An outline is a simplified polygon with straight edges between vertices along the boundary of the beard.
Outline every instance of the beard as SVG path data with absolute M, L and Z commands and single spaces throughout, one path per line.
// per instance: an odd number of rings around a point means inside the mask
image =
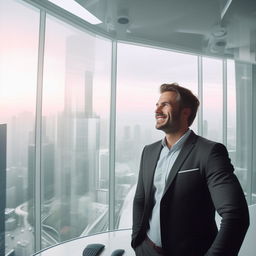
M 163 117 L 163 120 L 160 122 L 159 123 L 157 119 L 156 128 L 156 129 L 161 130 L 167 134 L 170 133 L 174 133 L 180 130 L 181 126 L 180 113 L 182 111 L 178 110 L 175 110 L 177 111 L 172 111 L 172 113 L 164 114 L 156 114 L 156 117 L 159 116 Z

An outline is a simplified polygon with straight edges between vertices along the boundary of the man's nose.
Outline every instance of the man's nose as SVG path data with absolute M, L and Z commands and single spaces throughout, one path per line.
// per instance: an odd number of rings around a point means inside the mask
M 161 113 L 162 111 L 162 110 L 161 106 L 156 106 L 155 113 Z

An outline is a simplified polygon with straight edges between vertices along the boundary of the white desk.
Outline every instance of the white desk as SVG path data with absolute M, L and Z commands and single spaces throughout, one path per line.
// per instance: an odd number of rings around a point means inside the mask
M 107 232 L 98 234 L 90 236 L 84 237 L 80 237 L 76 239 L 66 242 L 57 245 L 41 251 L 33 255 L 40 256 L 82 256 L 83 251 L 85 247 L 89 244 L 96 243 L 100 243 L 105 245 L 104 251 L 99 256 L 110 256 L 112 252 L 116 249 L 125 249 L 123 256 L 135 256 L 134 252 L 130 245 L 131 239 L 131 230 L 117 230 L 119 231 Z
M 134 250 L 130 247 L 131 235 L 131 230 L 128 229 L 124 230 L 120 230 L 112 232 L 108 232 L 90 236 L 78 238 L 74 240 L 60 244 L 44 250 L 33 255 L 42 256 L 80 256 L 86 246 L 91 243 L 100 243 L 105 245 L 105 248 L 101 255 L 102 256 L 110 256 L 112 252 L 116 249 L 124 249 L 125 251 L 124 256 L 135 256 Z M 256 222 L 256 204 L 249 207 L 250 217 L 250 226 L 238 256 L 255 256 L 256 248 L 255 244 Z M 216 218 L 218 224 L 219 226 L 220 218 Z

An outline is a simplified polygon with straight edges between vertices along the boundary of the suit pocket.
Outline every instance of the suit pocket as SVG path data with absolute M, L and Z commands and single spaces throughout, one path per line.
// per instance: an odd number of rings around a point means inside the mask
M 188 169 L 179 171 L 178 174 L 188 173 L 191 172 L 198 172 L 199 170 L 199 168 L 191 168 L 193 169 Z
M 179 172 L 177 174 L 173 185 L 174 191 L 176 197 L 184 198 L 188 198 L 188 199 L 192 197 L 192 195 L 196 195 L 201 193 L 202 189 L 203 182 L 201 174 L 199 170 L 199 168 L 194 168 L 192 169 L 183 169 Z

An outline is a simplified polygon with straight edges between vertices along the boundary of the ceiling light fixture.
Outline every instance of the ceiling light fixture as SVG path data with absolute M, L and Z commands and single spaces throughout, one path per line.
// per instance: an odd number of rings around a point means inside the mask
M 89 23 L 95 25 L 102 23 L 102 21 L 100 20 L 88 11 L 74 0 L 47 0 L 67 11 L 83 19 Z
M 126 9 L 122 9 L 118 10 L 117 17 L 117 23 L 122 24 L 120 25 L 125 25 L 129 23 L 130 22 L 128 13 L 128 9 L 124 8 Z
M 129 22 L 129 21 L 128 17 L 119 17 L 117 20 L 118 23 L 123 24 L 128 24 Z
M 219 25 L 220 26 L 216 25 L 218 26 L 215 26 L 212 30 L 211 34 L 216 38 L 221 38 L 226 36 L 227 34 L 227 30 L 226 28 Z

